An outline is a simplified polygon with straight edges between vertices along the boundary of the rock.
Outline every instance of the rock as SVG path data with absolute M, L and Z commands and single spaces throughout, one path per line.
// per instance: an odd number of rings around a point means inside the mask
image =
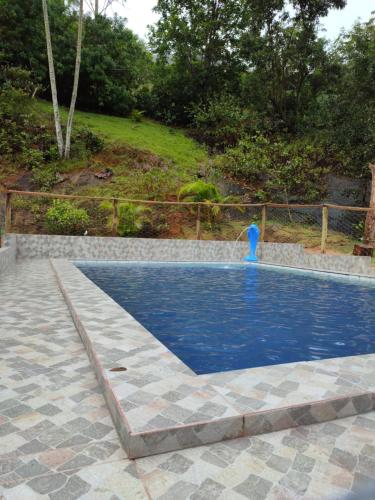
M 99 179 L 107 179 L 113 176 L 113 172 L 110 168 L 106 168 L 104 172 L 94 173 L 95 177 Z

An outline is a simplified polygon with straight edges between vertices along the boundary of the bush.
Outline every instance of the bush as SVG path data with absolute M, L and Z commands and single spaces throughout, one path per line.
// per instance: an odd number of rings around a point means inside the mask
M 130 114 L 130 119 L 135 123 L 139 123 L 141 122 L 144 115 L 144 111 L 139 111 L 141 110 L 134 109 Z
M 191 113 L 193 125 L 192 135 L 195 139 L 208 145 L 214 151 L 223 151 L 228 147 L 236 146 L 247 130 L 250 126 L 250 115 L 248 111 L 242 110 L 235 98 L 228 95 L 214 96 L 207 104 L 196 105 L 191 108 Z
M 267 198 L 277 201 L 288 202 L 292 201 L 311 202 L 323 199 L 326 189 L 325 175 L 329 173 L 332 161 L 325 147 L 312 145 L 301 141 L 290 142 L 286 140 L 277 138 L 272 141 L 261 134 L 251 138 L 242 139 L 237 147 L 229 149 L 226 153 L 216 159 L 216 165 L 224 174 L 256 185 L 263 201 Z
M 131 203 L 124 203 L 119 205 L 118 210 L 118 216 L 119 220 L 118 227 L 118 233 L 120 237 L 132 236 L 140 233 L 144 227 L 147 222 L 147 218 L 145 217 L 145 213 L 148 209 L 143 206 L 139 205 L 135 205 Z
M 79 129 L 73 138 L 73 143 L 82 143 L 85 149 L 86 150 L 92 153 L 97 153 L 103 150 L 104 146 L 104 140 L 98 135 L 92 132 L 89 128 L 85 127 L 80 129 Z
M 178 193 L 179 200 L 188 198 L 190 200 L 194 202 L 203 202 L 207 201 L 216 202 L 221 202 L 223 198 L 220 193 L 216 186 L 210 183 L 207 183 L 201 180 L 189 183 L 182 186 Z
M 47 231 L 52 234 L 73 235 L 83 235 L 89 223 L 89 217 L 86 210 L 77 208 L 67 201 L 54 200 L 51 208 L 49 208 L 46 214 L 46 223 Z

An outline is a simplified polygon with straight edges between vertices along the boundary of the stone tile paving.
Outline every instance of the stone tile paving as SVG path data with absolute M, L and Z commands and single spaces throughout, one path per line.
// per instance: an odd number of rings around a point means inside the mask
M 147 498 L 140 482 L 135 479 L 134 464 L 128 460 L 120 444 L 104 400 L 88 360 L 85 350 L 75 329 L 65 303 L 56 283 L 48 261 L 29 261 L 18 265 L 15 273 L 0 277 L 0 497 L 20 499 L 41 497 L 57 499 L 77 498 L 85 494 L 90 498 L 141 498 Z
M 230 439 L 332 420 L 374 410 L 375 374 L 375 354 L 285 364 L 197 376 L 180 360 L 129 314 L 91 281 L 69 261 L 53 259 L 52 264 L 75 321 L 104 388 L 111 413 L 115 419 L 125 448 L 132 459 Z M 121 372 L 110 372 L 115 366 L 127 368 Z
M 122 449 L 82 345 L 47 261 L 29 261 L 17 266 L 16 274 L 0 277 L 0 498 L 9 499 L 135 499 L 185 500 L 296 499 L 342 498 L 345 493 L 357 490 L 362 482 L 375 478 L 375 412 L 320 424 L 235 440 L 129 461 Z
M 302 498 L 311 500 L 330 499 L 342 499 L 351 491 L 356 491 L 371 480 L 375 481 L 375 412 L 367 414 L 314 425 L 247 438 L 241 438 L 212 445 L 189 449 L 136 460 L 142 480 L 152 499 L 169 500 L 181 499 L 202 500 L 242 500 L 246 499 L 261 500 L 289 500 Z

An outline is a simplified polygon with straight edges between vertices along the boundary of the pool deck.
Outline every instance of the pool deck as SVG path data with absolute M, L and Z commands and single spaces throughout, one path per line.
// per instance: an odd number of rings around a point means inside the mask
M 45 498 L 56 499 L 84 498 L 89 499 L 161 499 L 166 500 L 255 499 L 338 498 L 350 491 L 357 491 L 362 483 L 375 478 L 375 412 L 362 403 L 370 399 L 355 399 L 347 403 L 351 411 L 367 413 L 317 424 L 301 415 L 298 424 L 311 424 L 255 436 L 249 436 L 138 459 L 129 459 L 122 447 L 88 358 L 48 260 L 34 260 L 19 262 L 13 272 L 0 276 L 1 347 L 0 440 L 0 498 L 11 499 Z M 193 386 L 182 388 L 173 381 L 176 371 L 162 383 L 154 379 L 164 375 L 151 362 L 146 386 L 137 366 L 127 363 L 129 372 L 111 373 L 117 387 L 124 384 L 123 377 L 131 375 L 132 396 L 128 400 L 134 404 L 141 403 L 140 419 L 150 390 L 164 387 L 166 392 L 151 394 L 159 416 L 166 407 L 159 406 L 165 398 L 176 410 L 192 403 L 200 414 L 234 419 L 250 404 L 263 411 L 276 402 L 293 401 L 302 380 L 313 389 L 318 386 L 316 397 L 331 395 L 332 387 L 337 387 L 333 397 L 341 397 L 348 388 L 356 394 L 364 394 L 374 380 L 374 362 L 371 356 L 366 356 L 366 363 L 358 362 L 353 358 L 346 358 L 346 363 L 339 367 L 340 377 L 335 376 L 338 368 L 336 362 L 322 371 L 308 370 L 304 379 L 289 380 L 290 369 L 282 373 L 267 386 L 262 385 L 262 380 L 253 381 L 266 403 L 259 408 L 260 397 L 248 402 L 247 382 L 238 371 L 233 378 L 219 381 L 220 375 L 204 376 L 206 387 L 211 385 L 217 396 L 210 392 L 210 387 L 203 394 Z M 123 363 L 118 334 L 105 345 L 96 345 L 96 352 L 110 357 L 111 366 Z M 98 320 L 103 325 L 105 313 L 100 303 L 89 303 L 91 317 L 84 320 L 96 327 Z M 186 367 L 178 373 L 190 383 L 194 378 Z M 138 344 L 137 353 L 146 355 L 148 350 Z M 112 319 L 112 332 L 123 325 Z M 174 413 L 163 417 L 174 422 L 177 417 Z M 179 419 L 190 419 L 187 414 L 177 412 Z M 68 265 L 63 262 L 55 262 L 55 267 Z M 155 350 L 154 359 L 163 353 Z M 295 383 L 285 385 L 285 380 Z M 303 376 L 303 371 L 294 375 Z
M 278 365 L 204 375 L 197 375 L 130 315 L 67 260 L 52 260 L 51 262 L 77 328 L 86 347 L 126 451 L 132 459 L 221 441 L 228 439 L 277 431 L 301 425 L 319 423 L 368 412 L 374 410 L 375 378 L 375 354 Z M 111 372 L 112 368 L 125 367 L 124 372 Z

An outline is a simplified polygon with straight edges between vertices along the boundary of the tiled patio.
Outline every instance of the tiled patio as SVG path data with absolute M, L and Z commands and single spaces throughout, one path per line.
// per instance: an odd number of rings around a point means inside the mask
M 349 491 L 356 490 L 363 481 L 375 479 L 375 412 L 249 438 L 243 438 L 130 461 L 123 451 L 84 349 L 47 259 L 18 263 L 15 273 L 0 276 L 0 390 L 0 494 L 6 499 L 48 498 L 55 499 L 141 499 L 145 498 L 170 500 L 251 499 L 341 498 Z
M 371 354 L 277 365 L 203 375 L 197 375 L 159 341 L 156 337 L 91 281 L 71 261 L 52 259 L 51 263 L 68 305 L 99 380 L 126 451 L 131 459 L 214 443 L 220 441 L 318 423 L 368 412 L 374 409 L 375 375 L 375 355 Z M 110 371 L 123 366 L 127 371 Z

